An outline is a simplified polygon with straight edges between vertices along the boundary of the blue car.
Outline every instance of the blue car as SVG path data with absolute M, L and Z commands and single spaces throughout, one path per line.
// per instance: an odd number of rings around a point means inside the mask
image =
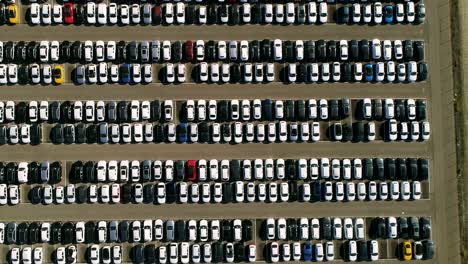
M 177 130 L 177 134 L 178 136 L 179 142 L 184 143 L 182 142 L 187 142 L 188 138 L 187 128 L 187 124 L 185 123 L 180 123 Z
M 366 64 L 364 67 L 364 74 L 366 81 L 371 82 L 373 81 L 373 75 L 374 77 L 373 71 L 374 73 L 373 69 L 373 65 L 371 64 Z
M 130 81 L 130 65 L 128 64 L 124 64 L 120 66 L 119 70 L 120 82 L 123 83 L 129 83 Z
M 394 14 L 393 7 L 392 5 L 386 5 L 383 12 L 384 14 L 384 18 L 386 23 L 393 23 L 393 18 Z
M 304 261 L 312 261 L 312 246 L 311 242 L 305 242 L 303 245 L 303 255 Z

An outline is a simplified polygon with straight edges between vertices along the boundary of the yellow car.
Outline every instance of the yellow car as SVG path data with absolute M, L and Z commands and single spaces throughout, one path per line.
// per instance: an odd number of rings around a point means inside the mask
M 10 24 L 17 24 L 18 22 L 18 10 L 16 5 L 14 4 L 12 4 L 8 6 L 8 10 L 7 14 L 8 16 L 8 20 Z
M 55 65 L 52 72 L 54 83 L 57 84 L 62 84 L 64 81 L 64 70 L 62 66 L 60 65 Z
M 404 241 L 402 245 L 402 256 L 403 260 L 411 260 L 412 258 L 412 246 L 410 242 L 408 241 Z

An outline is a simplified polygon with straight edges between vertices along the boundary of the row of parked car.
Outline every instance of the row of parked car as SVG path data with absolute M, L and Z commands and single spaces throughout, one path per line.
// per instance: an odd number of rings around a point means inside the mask
M 35 162 L 37 161 L 27 162 L 9 162 L 8 163 L 0 162 L 0 183 L 13 184 L 25 184 L 46 183 L 55 184 L 60 182 L 62 178 L 61 172 L 62 170 L 61 163 L 57 161 L 55 162 L 49 161 Z
M 426 10 L 425 5 L 422 1 L 418 3 L 411 1 L 407 1 L 402 3 L 388 4 L 384 5 L 380 2 L 366 3 L 354 3 L 357 1 L 349 1 L 349 4 L 339 7 L 336 13 L 338 23 L 345 24 L 372 24 L 376 25 L 381 24 L 391 24 L 408 23 L 419 24 L 424 23 L 426 15 Z
M 223 41 L 203 40 L 171 41 L 167 40 L 137 41 L 126 42 L 122 41 L 73 41 L 39 41 L 0 42 L 0 62 L 15 63 L 44 63 L 53 62 L 72 63 L 81 62 L 85 63 L 114 62 L 123 63 L 204 62 L 224 61 L 237 62 L 312 62 L 319 61 L 323 62 L 344 61 L 364 62 L 371 61 L 424 61 L 425 46 L 424 41 L 414 40 L 381 40 L 377 39 L 367 40 L 297 40 L 265 39 L 263 40 L 239 40 Z
M 0 25 L 6 25 L 4 24 L 14 25 L 18 23 L 19 18 L 19 14 L 17 5 L 13 3 L 9 3 L 5 4 L 4 3 L 0 3 Z
M 281 69 L 280 80 L 289 83 L 305 83 L 326 82 L 374 82 L 379 83 L 383 82 L 390 83 L 412 83 L 418 81 L 425 81 L 428 77 L 428 71 L 427 64 L 423 62 L 419 63 L 412 61 L 405 63 L 397 63 L 393 61 L 363 64 L 361 63 L 345 63 L 335 62 L 331 63 L 287 64 Z M 241 81 L 246 83 L 253 82 L 263 82 L 263 74 L 262 70 L 252 72 L 252 65 L 247 63 L 242 65 L 242 69 L 243 77 Z M 198 67 L 202 68 L 203 63 Z M 209 73 L 204 72 L 205 75 Z M 200 75 L 199 79 L 203 76 Z
M 192 183 L 180 182 L 175 185 L 173 183 L 141 184 L 126 184 L 121 186 L 117 184 L 89 185 L 82 185 L 75 187 L 74 183 L 66 186 L 54 186 L 49 185 L 33 187 L 29 193 L 29 199 L 32 204 L 41 204 L 48 205 L 52 204 L 93 203 L 113 204 L 122 203 L 151 204 L 182 203 L 239 203 L 266 202 L 270 203 L 299 201 L 304 202 L 333 201 L 340 202 L 388 200 L 396 201 L 419 200 L 422 196 L 422 189 L 420 181 L 404 181 L 378 182 L 374 181 L 364 182 L 316 182 L 299 184 L 293 181 L 287 182 L 254 183 L 250 182 L 237 181 L 232 183 Z M 0 185 L 0 193 L 6 193 L 8 187 Z M 6 199 L 3 204 L 7 203 Z
M 47 222 L 20 222 L 0 223 L 1 236 L 0 241 L 3 244 L 15 244 L 22 245 L 27 244 L 31 245 L 44 243 L 55 244 L 126 243 L 124 242 L 139 243 L 155 241 L 176 242 L 203 242 L 212 241 L 247 242 L 253 240 L 253 221 L 246 219 L 242 220 L 238 219 L 230 220 L 226 219 L 222 220 L 165 220 L 157 219 L 155 220 L 147 219 L 140 221 L 128 221 L 124 220 L 118 221 L 113 220 L 108 222 L 104 221 L 72 222 L 55 222 L 51 223 Z
M 44 64 L 40 66 L 37 64 L 26 65 L 8 64 L 0 64 L 0 85 L 4 85 L 7 84 L 11 85 L 18 84 L 42 84 L 46 85 L 51 84 L 59 85 L 64 83 L 64 69 L 62 65 L 54 65 Z
M 320 122 L 292 122 L 280 121 L 267 123 L 243 123 L 239 122 L 231 123 L 181 123 L 177 125 L 175 123 L 161 124 L 146 123 L 116 124 L 101 123 L 97 125 L 91 124 L 87 125 L 83 124 L 68 124 L 64 125 L 60 124 L 53 126 L 49 137 L 54 144 L 90 144 L 97 143 L 101 144 L 156 143 L 224 143 L 238 144 L 243 143 L 308 142 L 316 142 L 321 140 Z M 380 124 L 359 122 L 355 122 L 351 125 L 347 123 L 334 123 L 327 127 L 327 137 L 331 140 L 345 142 L 367 142 L 376 140 L 379 132 L 379 139 L 386 141 L 426 141 L 430 139 L 430 123 L 426 121 L 397 122 L 394 118 Z
M 163 100 L 144 101 L 132 100 L 131 102 L 123 101 L 107 101 L 109 102 L 87 100 L 89 101 L 77 101 L 73 102 L 67 101 L 62 102 L 56 101 L 40 101 L 18 102 L 12 101 L 0 102 L 0 122 L 5 123 L 34 123 L 38 122 L 63 123 L 83 122 L 90 123 L 106 121 L 112 123 L 117 122 L 154 121 L 174 121 L 175 102 L 172 100 Z M 223 116 L 227 114 L 221 111 L 220 115 Z
M 417 240 L 430 239 L 431 235 L 431 223 L 430 218 L 426 217 L 399 217 L 398 219 L 395 217 L 377 217 L 371 220 L 371 224 L 369 228 L 369 234 L 372 238 L 376 239 L 380 238 L 385 239 L 410 239 Z
M 213 159 L 209 160 L 156 160 L 132 161 L 124 160 L 118 161 L 114 160 L 108 161 L 104 160 L 96 161 L 77 161 L 73 163 L 69 175 L 69 179 L 71 183 L 126 182 L 144 182 L 159 181 L 163 182 L 182 181 L 194 182 L 217 181 L 250 181 L 255 180 L 259 181 L 294 180 L 346 180 L 409 181 L 426 181 L 429 176 L 428 160 L 412 158 L 364 158 L 346 159 L 315 158 L 307 159 L 303 158 L 295 160 L 290 159 L 220 160 Z M 44 164 L 48 164 L 47 160 L 41 164 L 41 173 Z M 8 163 L 7 167 L 12 167 L 14 163 Z
M 21 124 L 19 125 L 13 124 L 9 125 L 0 125 L 0 145 L 9 144 L 15 145 L 16 144 L 27 144 L 36 145 L 42 143 L 42 129 L 41 125 L 37 124 Z
M 182 2 L 174 3 L 165 3 L 161 5 L 154 5 L 149 3 L 143 4 L 134 3 L 130 5 L 111 3 L 110 4 L 89 2 L 85 4 L 64 3 L 64 5 L 56 4 L 52 5 L 47 3 L 42 5 L 35 3 L 30 5 L 29 22 L 33 25 L 68 24 L 109 25 L 170 25 L 197 24 L 201 25 L 212 24 L 227 24 L 231 25 L 244 24 L 319 24 L 327 23 L 328 17 L 328 4 L 324 2 L 318 4 L 314 2 L 296 4 L 292 2 L 276 4 L 267 3 L 263 5 L 258 3 L 254 4 L 247 3 L 228 5 L 194 5 Z
M 0 102 L 0 122 L 7 123 L 34 123 L 38 122 L 63 123 L 73 123 L 77 122 L 90 123 L 100 122 L 117 123 L 130 123 L 142 121 L 160 122 L 176 120 L 175 115 L 181 122 L 238 121 L 268 121 L 283 120 L 287 121 L 328 120 L 342 120 L 352 115 L 355 120 L 373 120 L 377 121 L 395 119 L 399 121 L 422 121 L 426 119 L 426 99 L 374 99 L 366 98 L 357 100 L 356 109 L 352 110 L 352 101 L 348 98 L 341 99 L 317 99 L 299 100 L 243 99 L 221 100 L 190 100 L 183 101 L 161 100 L 103 101 L 43 101 L 17 102 L 13 101 Z M 181 104 L 181 109 L 176 109 L 177 104 Z
M 16 205 L 20 203 L 21 197 L 19 185 L 12 185 L 0 184 L 0 205 Z

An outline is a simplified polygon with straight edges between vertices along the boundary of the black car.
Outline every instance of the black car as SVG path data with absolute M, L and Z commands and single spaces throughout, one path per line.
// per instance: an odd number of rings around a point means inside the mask
M 62 242 L 62 224 L 59 222 L 55 222 L 51 225 L 50 234 L 50 243 L 53 244 L 57 244 Z M 94 229 L 93 232 L 94 234 Z
M 207 6 L 207 23 L 209 24 L 213 24 L 217 23 L 218 17 L 216 5 L 212 4 Z
M 285 105 L 285 107 L 284 116 L 286 120 L 293 121 L 295 120 L 295 101 L 291 100 L 286 100 Z
M 425 46 L 423 41 L 415 41 L 414 44 L 414 56 L 413 56 L 416 61 L 420 61 L 424 60 L 424 48 Z
M 368 255 L 369 257 L 368 246 L 368 241 L 358 241 L 358 257 L 360 261 L 367 261 L 369 260 Z
M 79 161 L 77 161 L 73 163 L 70 171 L 70 178 L 69 176 L 70 182 L 75 183 L 83 182 L 85 181 L 84 177 L 84 173 L 83 162 Z
M 408 180 L 407 166 L 407 162 L 406 159 L 402 158 L 398 158 L 396 161 L 397 169 L 397 176 L 399 180 L 404 180 L 404 181 Z
M 5 240 L 6 244 L 13 244 L 17 243 L 17 224 L 13 222 L 9 222 L 6 227 L 6 231 Z
M 328 41 L 328 60 L 331 61 L 336 61 L 338 56 L 337 43 L 335 40 L 332 40 Z
M 409 179 L 416 181 L 418 180 L 418 174 L 419 176 L 418 167 L 417 159 L 415 158 L 408 158 L 407 161 L 407 174 Z
M 321 232 L 321 238 L 327 240 L 331 240 L 332 238 L 331 221 L 332 220 L 328 217 L 323 217 L 325 218 L 321 218 L 321 227 L 322 225 Z
M 351 82 L 352 80 L 352 75 L 353 71 L 352 66 L 351 64 L 347 62 L 343 62 L 343 63 L 341 66 L 341 81 L 347 82 Z
M 30 80 L 29 75 L 29 66 L 27 65 L 22 65 L 18 66 L 18 83 L 21 84 L 27 84 L 29 81 Z
M 226 123 L 222 125 L 222 135 L 224 139 L 227 139 L 232 138 L 232 128 L 229 123 Z
M 6 23 L 7 19 L 6 14 L 6 9 L 5 4 L 1 3 L 0 4 L 0 24 L 2 24 L 2 25 Z
M 82 43 L 79 41 L 75 41 L 71 46 L 71 57 L 73 61 L 73 62 L 77 62 L 81 61 L 82 57 Z M 36 49 L 37 51 L 37 48 Z M 37 59 L 36 60 L 37 62 Z
M 420 227 L 419 222 L 417 217 L 411 217 L 408 219 L 410 238 L 411 238 L 415 240 L 419 240 L 420 238 Z
M 95 173 L 95 165 L 93 161 L 89 161 L 84 164 L 84 182 L 88 182 L 92 183 L 93 182 L 97 182 L 96 176 Z
M 62 168 L 60 162 L 57 161 L 50 164 L 50 176 L 49 183 L 54 184 L 55 184 L 59 183 L 62 179 Z
M 182 43 L 179 41 L 175 41 L 172 45 L 172 52 L 171 57 L 172 55 L 172 60 L 175 62 L 180 62 L 182 59 Z
M 20 223 L 17 228 L 17 239 L 16 243 L 20 245 L 27 244 L 28 242 L 29 233 L 28 230 L 29 226 L 28 223 L 24 222 L 22 223 Z
M 349 43 L 349 54 L 350 60 L 354 61 L 359 60 L 360 56 L 359 51 L 360 51 L 359 46 L 359 42 L 356 40 L 351 40 Z
M 287 219 L 287 236 L 288 240 L 290 240 L 297 241 L 299 237 L 299 228 L 296 220 L 294 219 Z
M 185 241 L 186 239 L 186 226 L 184 221 L 182 220 L 177 220 L 176 222 L 175 220 L 175 225 L 174 229 L 175 233 L 175 240 L 178 241 Z
M 77 25 L 84 23 L 85 19 L 85 13 L 84 6 L 80 5 L 75 5 L 74 12 L 74 24 L 79 24 Z
M 266 39 L 265 39 L 261 41 L 261 51 L 260 49 L 261 55 L 261 59 L 264 61 L 270 61 L 272 57 L 271 51 L 272 47 L 271 49 L 272 42 L 270 40 Z
M 296 82 L 298 83 L 302 82 L 306 82 L 307 80 L 307 64 L 300 64 L 297 68 L 297 77 Z
M 230 66 L 230 82 L 232 83 L 236 83 L 240 82 L 241 78 L 240 66 L 238 64 L 234 64 Z
M 0 162 L 0 183 L 6 183 L 5 167 L 4 163 L 2 162 Z
M 385 178 L 392 181 L 396 179 L 396 162 L 394 158 L 386 158 L 385 161 Z
M 425 217 L 422 217 L 418 220 L 420 220 L 420 235 L 421 239 L 429 239 L 431 235 L 431 226 L 430 219 Z
M 36 186 L 32 188 L 29 193 L 29 200 L 30 200 L 32 204 L 38 204 L 42 203 L 42 187 L 40 186 Z
M 323 61 L 327 60 L 327 49 L 326 42 L 323 40 L 319 40 L 316 42 L 317 52 L 317 58 L 319 61 Z
M 56 123 L 60 121 L 61 113 L 61 103 L 59 102 L 55 101 L 51 103 L 49 109 L 49 113 L 50 121 L 54 123 Z
M 8 143 L 7 134 L 6 126 L 4 125 L 0 125 L 0 145 L 3 145 Z
M 242 237 L 243 241 L 248 241 L 252 240 L 253 229 L 253 225 L 251 220 L 243 220 L 242 223 Z
M 350 114 L 351 108 L 350 110 L 350 105 L 351 103 L 349 98 L 343 98 L 341 101 L 341 108 L 340 115 L 342 119 L 344 118 L 348 118 Z
M 413 60 L 414 56 L 413 41 L 409 40 L 405 40 L 403 43 L 403 47 L 404 59 L 408 61 Z
M 17 173 L 16 175 L 17 169 L 17 164 L 13 162 L 9 162 L 6 167 L 6 181 L 8 184 L 12 184 L 17 183 Z
M 19 63 L 26 62 L 27 60 L 27 47 L 24 41 L 19 41 L 16 46 L 16 61 Z
M 251 61 L 260 61 L 261 59 L 261 55 L 260 42 L 257 40 L 252 40 L 249 46 L 249 57 Z
M 154 185 L 152 184 L 148 184 L 143 186 L 143 202 L 149 204 L 154 202 L 155 194 L 154 189 Z
M 29 244 L 33 244 L 40 243 L 40 225 L 36 222 L 31 222 L 33 223 L 29 224 L 28 235 L 28 242 Z
M 60 108 L 62 121 L 65 123 L 69 123 L 74 121 L 73 118 L 73 107 L 70 101 L 65 101 L 61 103 Z
M 305 42 L 304 49 L 305 56 L 304 58 L 306 61 L 313 62 L 316 60 L 316 54 L 315 45 L 315 41 L 311 40 L 309 40 Z
M 423 62 L 419 62 L 421 63 L 418 63 L 417 78 L 418 81 L 425 81 L 427 79 L 428 71 L 427 67 L 427 63 Z
M 205 44 L 205 48 L 206 52 L 205 53 L 207 62 L 208 61 L 213 61 L 217 60 L 217 50 L 216 45 L 214 41 L 209 41 Z
M 94 124 L 89 124 L 86 129 L 86 133 L 87 143 L 92 144 L 97 143 L 98 135 L 98 126 Z
M 329 101 L 329 118 L 332 120 L 339 120 L 339 104 L 338 100 L 334 99 L 330 100 Z
M 363 61 L 369 61 L 370 57 L 370 50 L 369 41 L 367 40 L 361 40 L 360 43 L 360 59 Z
M 139 58 L 139 45 L 137 42 L 133 41 L 127 45 L 127 48 L 129 56 L 129 60 L 132 62 L 138 62 Z
M 74 128 L 76 128 L 72 125 L 65 125 L 63 130 L 64 132 L 64 143 L 67 144 L 71 144 L 75 142 L 75 132 Z
M 399 218 L 397 223 L 398 231 L 397 230 L 398 236 L 399 238 L 406 239 L 409 237 L 409 231 L 408 222 L 407 218 L 403 217 L 402 217 L 400 218 Z
M 133 263 L 144 263 L 145 258 L 144 253 L 144 249 L 142 245 L 136 245 L 131 249 L 132 255 L 131 253 L 131 258 Z
M 119 240 L 119 242 L 125 242 L 129 241 L 129 237 L 130 235 L 129 231 L 130 225 L 128 221 L 121 221 L 118 226 Z
M 25 102 L 18 102 L 20 103 L 16 104 L 15 111 L 15 119 L 16 123 L 25 123 L 28 117 L 28 108 Z
M 370 236 L 373 238 L 385 238 L 387 234 L 386 231 L 386 224 L 385 219 L 381 217 L 376 217 L 378 218 L 374 218 L 371 224 Z
M 294 58 L 295 60 L 294 51 L 295 50 L 292 41 L 288 40 L 283 42 L 283 59 L 284 61 L 293 62 Z
M 119 41 L 116 46 L 116 61 L 119 62 L 126 62 L 127 60 L 127 54 L 126 43 L 123 41 Z
M 381 181 L 385 180 L 384 164 L 384 160 L 381 158 L 376 158 L 372 161 L 374 161 L 374 177 L 372 177 L 376 180 L 380 180 Z
M 224 183 L 223 184 L 223 203 L 231 203 L 233 202 L 234 188 L 234 183 L 228 182 Z
M 238 262 L 243 262 L 245 259 L 246 253 L 244 245 L 240 243 L 238 243 L 234 245 L 234 251 L 235 261 Z
M 30 127 L 30 144 L 32 145 L 36 145 L 40 143 L 41 143 L 42 133 L 42 129 L 41 125 L 37 124 L 32 124 Z M 1 132 L 0 134 L 0 139 L 1 137 Z M 1 145 L 1 141 L 0 143 Z
M 185 161 L 179 160 L 177 161 L 175 161 L 174 172 L 174 176 L 176 181 L 183 181 L 185 178 Z
M 297 179 L 296 162 L 295 160 L 287 159 L 285 163 L 285 177 L 288 179 L 293 180 Z
M 158 143 L 165 142 L 166 140 L 166 135 L 164 129 L 164 125 L 160 124 L 155 124 L 153 128 L 154 140 L 154 141 Z
M 90 243 L 95 243 L 96 241 L 96 233 L 95 228 L 96 230 L 96 224 L 92 221 L 90 221 L 85 223 L 85 243 L 89 244 Z M 120 228 L 120 225 L 119 226 Z
M 374 119 L 378 120 L 382 120 L 383 115 L 382 106 L 382 99 L 375 99 L 371 102 L 373 102 L 373 106 L 372 110 L 373 110 Z
M 338 22 L 342 24 L 348 24 L 350 21 L 350 8 L 348 6 L 344 6 L 340 8 L 339 7 L 338 14 Z
M 416 115 L 418 120 L 425 120 L 426 118 L 426 101 L 421 99 L 417 100 L 416 101 Z
M 296 103 L 296 119 L 300 121 L 305 121 L 307 118 L 306 108 L 306 104 L 305 100 L 297 100 Z
M 232 6 L 231 4 L 229 11 L 230 11 L 229 18 L 229 24 L 231 25 L 235 25 L 239 24 L 240 19 L 239 8 L 237 4 L 233 4 Z
M 365 158 L 367 159 L 363 159 L 363 175 L 362 175 L 364 179 L 373 180 L 374 178 L 374 172 L 373 163 L 373 159 L 369 158 Z
M 87 202 L 88 200 L 88 190 L 87 192 L 88 187 L 85 185 L 81 185 L 76 188 L 76 202 L 79 204 L 83 204 Z
M 75 143 L 80 144 L 82 144 L 86 142 L 86 128 L 84 124 L 78 124 L 74 126 L 75 136 Z
M 63 125 L 58 124 L 53 127 L 51 131 L 51 139 L 54 144 L 62 144 L 64 143 L 63 126 Z
M 132 185 L 130 184 L 124 184 L 123 186 L 122 184 L 121 195 L 121 202 L 125 204 L 132 202 Z
M 30 41 L 32 42 L 28 42 L 27 47 L 27 58 L 28 62 L 36 62 L 38 59 L 38 43 L 34 42 L 36 41 Z
M 73 242 L 75 234 L 74 228 L 74 224 L 70 223 L 72 222 L 66 222 L 62 227 L 62 236 L 61 234 L 62 239 L 61 243 L 64 244 L 70 244 Z
M 156 250 L 155 245 L 146 245 L 144 249 L 144 256 L 147 263 L 156 263 Z
M 419 180 L 427 180 L 429 176 L 429 169 L 428 160 L 424 159 L 419 159 L 418 162 L 418 166 Z
M 241 180 L 241 172 L 240 161 L 238 160 L 231 160 L 230 163 L 230 180 L 233 181 L 237 181 Z
M 342 125 L 342 141 L 345 142 L 352 141 L 353 139 L 353 130 L 351 125 L 346 123 L 345 123 L 343 124 Z
M 70 42 L 65 40 L 66 41 L 61 42 L 60 45 L 60 60 L 63 62 L 69 62 L 71 58 L 71 46 Z
M 232 231 L 232 225 L 230 221 L 228 220 L 223 220 L 222 222 L 221 233 L 221 237 L 223 241 L 231 241 L 233 240 Z
M 228 101 L 224 100 L 222 100 L 218 102 L 218 111 L 217 115 L 219 120 L 222 121 L 228 121 L 229 119 L 229 112 Z
M 39 183 L 40 171 L 40 164 L 35 161 L 33 161 L 28 164 L 28 182 L 29 184 L 34 183 Z M 1 179 L 0 182 L 2 182 Z
M 216 242 L 212 244 L 212 262 L 215 263 L 221 263 L 223 262 L 224 252 L 222 244 L 218 242 Z
M 4 46 L 4 50 L 3 59 L 4 62 L 14 62 L 15 58 L 15 43 L 11 42 L 7 42 Z
M 431 240 L 425 240 L 427 241 L 423 241 L 424 250 L 423 259 L 428 260 L 432 259 L 434 255 L 434 242 Z

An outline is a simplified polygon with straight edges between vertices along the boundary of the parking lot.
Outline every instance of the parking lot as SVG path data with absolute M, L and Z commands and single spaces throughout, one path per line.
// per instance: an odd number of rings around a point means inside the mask
M 338 121 L 320 120 L 322 138 L 317 142 L 291 142 L 224 144 L 197 143 L 147 144 L 52 144 L 49 135 L 52 124 L 43 124 L 42 143 L 36 146 L 26 145 L 4 145 L 0 147 L 0 158 L 2 162 L 60 161 L 62 165 L 61 181 L 53 186 L 65 186 L 71 183 L 72 165 L 75 161 L 126 160 L 229 160 L 334 158 L 338 159 L 393 158 L 427 159 L 429 163 L 429 179 L 421 182 L 423 194 L 421 200 L 325 202 L 301 202 L 294 200 L 281 203 L 264 202 L 242 203 L 172 203 L 156 204 L 136 203 L 32 204 L 27 193 L 34 186 L 41 186 L 45 183 L 22 185 L 19 205 L 4 205 L 0 207 L 0 222 L 64 222 L 161 219 L 166 220 L 253 219 L 253 241 L 256 245 L 256 262 L 270 261 L 267 253 L 270 242 L 262 240 L 262 223 L 268 218 L 312 218 L 335 217 L 366 218 L 366 228 L 373 217 L 429 217 L 432 226 L 430 238 L 436 244 L 433 260 L 413 261 L 424 263 L 461 263 L 459 256 L 458 211 L 456 202 L 455 135 L 451 87 L 450 50 L 447 1 L 426 1 L 426 19 L 423 24 L 367 25 L 337 25 L 332 15 L 340 5 L 328 4 L 329 20 L 325 25 L 173 25 L 169 26 L 141 25 L 114 26 L 66 25 L 31 26 L 26 23 L 27 5 L 20 4 L 19 25 L 0 26 L 0 41 L 83 41 L 150 41 L 154 39 L 175 41 L 196 40 L 246 40 L 279 39 L 284 40 L 356 40 L 377 38 L 381 40 L 421 40 L 425 42 L 425 61 L 428 66 L 428 80 L 410 83 L 351 82 L 285 83 L 279 82 L 281 62 L 275 65 L 276 79 L 269 83 L 228 83 L 224 84 L 198 83 L 191 79 L 183 84 L 164 85 L 158 80 L 147 85 L 97 84 L 74 85 L 71 76 L 73 64 L 65 63 L 65 83 L 61 85 L 4 85 L 0 87 L 1 101 L 86 101 L 177 100 L 175 122 L 179 122 L 180 102 L 190 100 L 270 99 L 275 100 L 341 99 L 348 98 L 352 100 L 350 117 Z M 382 141 L 381 131 L 377 131 L 377 140 L 370 142 L 335 142 L 326 137 L 326 127 L 335 122 L 355 123 L 356 102 L 364 98 L 427 99 L 427 120 L 432 128 L 429 141 Z M 396 263 L 401 252 L 398 247 L 407 239 L 388 239 L 378 238 L 380 263 Z M 157 247 L 167 242 L 155 241 L 147 243 L 105 243 L 101 245 L 123 245 L 122 263 L 132 262 L 130 250 L 133 246 L 153 244 Z M 33 248 L 42 246 L 44 250 L 44 263 L 53 263 L 53 253 L 57 247 L 65 245 L 35 244 Z M 7 263 L 10 250 L 15 247 L 24 247 L 28 245 L 2 244 L 0 248 L 0 263 Z M 345 259 L 344 248 L 345 240 L 335 240 L 335 260 Z M 86 263 L 85 252 L 89 244 L 79 244 L 77 263 Z M 155 73 L 163 66 L 159 63 L 152 66 Z M 370 240 L 370 230 L 364 240 Z M 327 240 L 310 240 L 314 243 Z M 362 180 L 352 178 L 356 183 Z M 187 64 L 189 68 L 197 64 Z

